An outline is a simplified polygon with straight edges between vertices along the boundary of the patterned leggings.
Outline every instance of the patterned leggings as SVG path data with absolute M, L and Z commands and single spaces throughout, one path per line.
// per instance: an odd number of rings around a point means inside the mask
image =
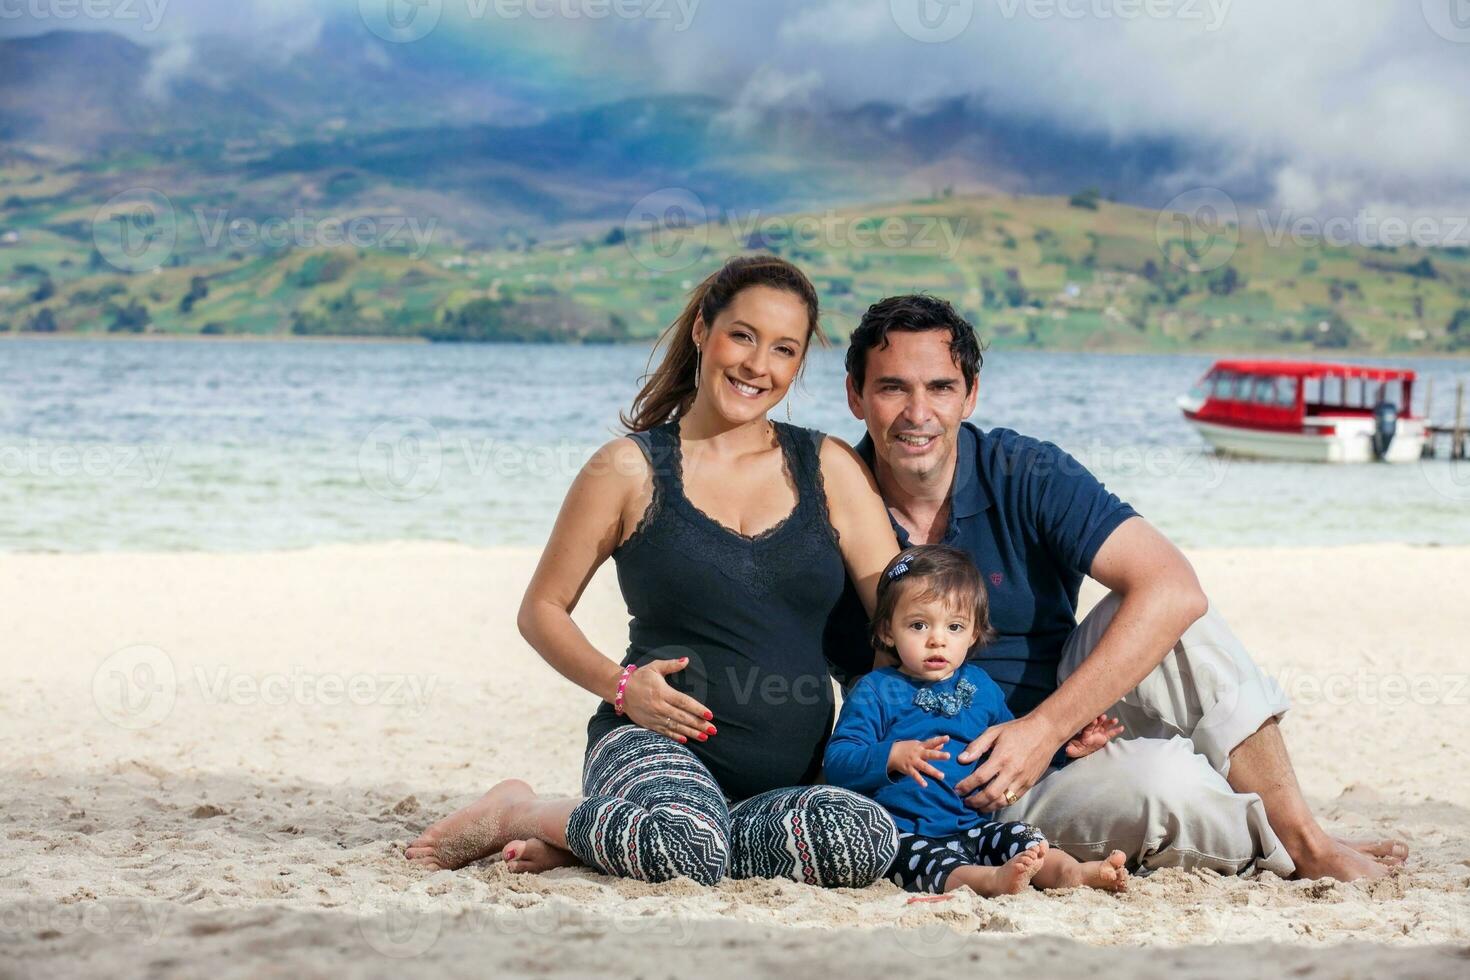
M 1039 831 L 1027 824 L 1016 822 L 987 822 L 957 834 L 940 837 L 904 833 L 899 835 L 898 854 L 888 872 L 891 881 L 908 891 L 939 894 L 944 892 L 947 879 L 956 868 L 967 866 L 1001 866 L 1021 851 L 1036 847 L 1047 840 Z
M 730 806 L 710 772 L 688 748 L 660 734 L 626 724 L 606 734 L 588 749 L 583 778 L 584 801 L 571 813 L 566 834 L 571 850 L 586 864 L 611 875 L 658 883 L 682 876 L 710 886 L 723 878 L 783 878 L 826 887 L 865 887 L 877 880 L 895 859 L 898 833 L 890 815 L 873 801 L 843 789 L 822 785 L 771 790 Z

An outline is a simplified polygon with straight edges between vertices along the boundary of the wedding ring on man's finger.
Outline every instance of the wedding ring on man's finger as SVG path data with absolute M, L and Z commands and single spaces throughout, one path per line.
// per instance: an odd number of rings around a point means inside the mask
M 1004 796 L 1006 803 L 1013 806 L 1017 803 L 1020 797 L 1014 790 L 1007 790 Z

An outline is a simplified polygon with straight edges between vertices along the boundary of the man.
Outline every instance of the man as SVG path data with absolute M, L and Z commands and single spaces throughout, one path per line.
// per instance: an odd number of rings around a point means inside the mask
M 1189 563 L 1174 545 L 1058 447 L 999 428 L 984 432 L 965 420 L 976 407 L 981 349 L 972 327 L 946 302 L 929 296 L 899 296 L 871 306 L 853 335 L 847 357 L 849 406 L 869 434 L 855 447 L 874 475 L 901 545 L 946 543 L 967 551 L 986 578 L 997 640 L 975 656 L 1003 689 L 1016 720 L 990 728 L 963 750 L 958 760 L 982 763 L 955 788 L 974 809 L 1037 825 L 1059 846 L 1083 861 L 1122 848 L 1135 868 L 1208 867 L 1226 875 L 1272 871 L 1284 877 L 1355 879 L 1381 875 L 1408 855 L 1400 841 L 1346 842 L 1323 831 L 1301 794 L 1277 721 L 1289 707 L 1283 692 L 1256 665 L 1208 602 Z M 850 585 L 829 626 L 825 648 L 834 673 L 845 685 L 872 666 L 861 607 Z M 1070 763 L 1058 750 L 1089 721 L 1102 713 L 1116 714 L 1127 728 L 1123 737 L 1091 756 Z M 1112 591 L 1079 626 L 1075 619 L 1078 589 L 1088 574 Z

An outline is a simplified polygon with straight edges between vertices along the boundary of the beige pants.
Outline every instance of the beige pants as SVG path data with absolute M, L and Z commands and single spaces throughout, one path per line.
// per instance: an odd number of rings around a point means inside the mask
M 1295 867 L 1270 825 L 1259 795 L 1236 793 L 1227 782 L 1231 750 L 1269 719 L 1285 714 L 1290 704 L 1279 686 L 1258 667 L 1213 607 L 1187 631 L 1158 668 L 1108 712 L 1127 726 L 1125 733 L 1102 750 L 1046 774 L 1017 804 L 999 811 L 994 819 L 1023 821 L 1039 828 L 1053 843 L 1080 860 L 1095 860 L 1118 848 L 1126 854 L 1131 868 L 1149 871 L 1165 867 L 1205 867 L 1227 875 L 1251 875 L 1266 869 L 1286 878 Z M 1121 603 L 1113 593 L 1100 602 L 1069 637 L 1059 668 L 1059 681 L 1069 676 L 1093 650 Z

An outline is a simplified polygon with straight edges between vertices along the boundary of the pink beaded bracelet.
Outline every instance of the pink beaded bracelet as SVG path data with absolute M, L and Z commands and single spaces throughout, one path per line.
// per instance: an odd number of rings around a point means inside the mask
M 620 716 L 625 714 L 624 701 L 626 687 L 632 675 L 638 668 L 636 664 L 630 664 L 624 667 L 617 686 L 613 704 L 616 714 Z

